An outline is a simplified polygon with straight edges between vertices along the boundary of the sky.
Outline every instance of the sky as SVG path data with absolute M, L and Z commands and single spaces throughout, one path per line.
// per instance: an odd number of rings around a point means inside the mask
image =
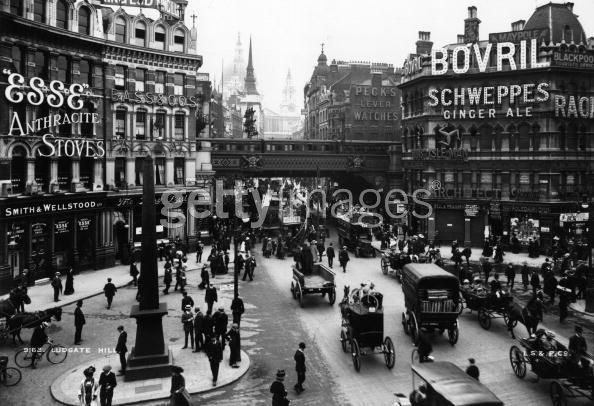
M 430 31 L 434 47 L 456 42 L 456 35 L 462 34 L 468 6 L 477 6 L 480 23 L 480 39 L 487 39 L 489 33 L 511 31 L 511 23 L 521 19 L 528 20 L 537 6 L 547 4 L 548 0 L 293 0 L 189 0 L 186 22 L 191 27 L 191 15 L 195 12 L 198 31 L 197 52 L 203 56 L 204 64 L 201 71 L 209 73 L 220 84 L 222 61 L 232 62 L 238 31 L 245 46 L 244 54 L 247 62 L 247 50 L 250 34 L 253 42 L 253 58 L 258 90 L 263 96 L 263 106 L 276 111 L 281 100 L 286 74 L 290 68 L 298 97 L 297 104 L 302 105 L 304 87 L 310 78 L 323 44 L 329 63 L 333 59 L 391 63 L 401 68 L 405 59 L 414 50 L 419 31 Z M 594 0 L 574 0 L 574 9 L 588 37 L 594 36 Z

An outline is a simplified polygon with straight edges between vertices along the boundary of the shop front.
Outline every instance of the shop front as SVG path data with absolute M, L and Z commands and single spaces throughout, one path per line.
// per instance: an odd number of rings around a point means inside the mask
M 453 202 L 434 201 L 429 203 L 433 206 L 433 214 L 428 220 L 428 235 L 430 240 L 434 239 L 438 244 L 451 244 L 452 241 L 458 241 L 460 245 L 471 246 L 481 246 L 484 240 L 485 232 L 485 216 L 487 212 L 487 207 L 483 202 L 477 201 Z

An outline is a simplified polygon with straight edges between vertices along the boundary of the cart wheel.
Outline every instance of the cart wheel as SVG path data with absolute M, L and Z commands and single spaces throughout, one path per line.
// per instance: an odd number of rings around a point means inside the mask
M 395 363 L 395 352 L 393 343 L 390 337 L 386 337 L 384 340 L 384 346 L 383 350 L 385 362 L 388 369 L 392 369 L 394 367 Z
M 563 390 L 563 388 L 559 382 L 553 381 L 550 386 L 550 394 L 553 406 L 567 406 L 567 399 Z
M 360 350 L 359 345 L 356 339 L 353 338 L 351 341 L 351 349 L 353 364 L 356 371 L 359 372 L 360 370 Z
M 296 287 L 296 297 L 298 301 L 300 306 L 302 307 L 304 306 L 303 301 L 303 295 L 302 290 L 300 284 L 297 284 Z
M 478 319 L 480 324 L 482 328 L 486 330 L 490 329 L 491 325 L 491 318 L 487 311 L 483 308 L 480 308 L 478 314 Z
M 454 345 L 458 342 L 459 334 L 459 329 L 457 323 L 456 323 L 453 328 L 448 329 L 448 339 L 449 343 L 453 346 Z
M 385 262 L 385 258 L 382 258 L 381 261 L 381 269 L 383 274 L 386 275 L 388 274 L 388 264 L 386 260 Z
M 526 361 L 522 352 L 516 345 L 511 347 L 509 356 L 510 358 L 510 363 L 513 371 L 515 375 L 519 378 L 524 378 L 526 374 Z
M 402 312 L 402 323 L 405 334 L 408 335 L 410 334 L 410 332 L 407 320 L 406 321 L 406 316 L 404 312 Z
M 295 299 L 297 298 L 297 297 L 295 289 L 294 282 L 291 282 L 291 292 L 294 300 Z
M 344 329 L 342 329 L 341 332 L 340 337 L 341 335 L 340 341 L 341 339 L 341 344 L 343 352 L 347 353 L 347 343 L 348 339 Z
M 328 298 L 330 305 L 333 305 L 335 303 L 336 299 L 336 292 L 335 288 L 331 288 L 333 289 L 328 292 Z
M 409 326 L 411 334 L 412 339 L 415 344 L 418 342 L 419 338 L 419 327 L 416 318 L 415 314 L 411 312 L 409 322 L 410 320 L 410 326 Z
M 22 375 L 19 369 L 12 367 L 7 367 L 3 373 L 4 373 L 4 385 L 8 387 L 17 385 L 21 380 L 22 376 Z

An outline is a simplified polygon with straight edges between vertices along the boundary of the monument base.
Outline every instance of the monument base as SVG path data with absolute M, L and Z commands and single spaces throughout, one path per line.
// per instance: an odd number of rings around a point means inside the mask
M 135 348 L 133 348 L 128 359 L 124 380 L 127 382 L 132 381 L 158 378 L 170 377 L 172 372 L 171 368 L 173 364 L 173 357 L 167 346 L 164 353 L 145 356 L 137 356 L 135 353 Z

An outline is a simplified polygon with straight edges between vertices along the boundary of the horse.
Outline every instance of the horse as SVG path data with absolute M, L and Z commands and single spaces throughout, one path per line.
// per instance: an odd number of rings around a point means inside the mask
M 17 337 L 22 345 L 23 342 L 20 333 L 22 328 L 34 328 L 43 322 L 50 322 L 52 317 L 57 321 L 61 321 L 62 311 L 62 307 L 55 307 L 43 311 L 19 313 L 8 319 L 7 326 L 13 337 L 13 344 L 16 345 L 16 339 Z
M 512 300 L 507 303 L 508 325 L 507 323 L 508 332 L 510 332 L 512 338 L 516 339 L 513 330 L 514 326 L 519 322 L 523 324 L 526 328 L 529 336 L 535 333 L 539 323 L 542 319 L 542 313 L 540 313 L 537 307 L 531 306 L 530 303 L 523 308 Z
M 8 299 L 0 301 L 0 317 L 2 316 L 6 317 L 7 322 L 10 317 L 19 312 L 22 304 L 30 304 L 31 300 L 27 293 L 27 288 L 16 288 L 11 290 Z

